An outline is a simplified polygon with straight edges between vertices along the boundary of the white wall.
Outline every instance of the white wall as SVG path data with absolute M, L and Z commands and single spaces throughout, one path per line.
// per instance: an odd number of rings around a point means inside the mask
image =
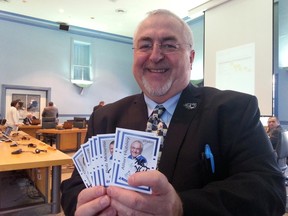
M 205 85 L 212 86 L 223 89 L 229 89 L 248 93 L 257 96 L 261 113 L 263 115 L 272 115 L 272 100 L 273 48 L 273 0 L 233 0 L 213 8 L 205 11 L 205 42 L 204 75 L 204 81 Z M 217 78 L 222 74 L 220 85 Z
M 51 100 L 56 104 L 59 109 L 60 116 L 90 115 L 94 106 L 98 104 L 100 100 L 110 103 L 120 99 L 128 95 L 140 92 L 138 86 L 134 80 L 132 73 L 132 39 L 127 39 L 131 42 L 121 42 L 121 36 L 119 41 L 99 37 L 87 36 L 83 36 L 60 30 L 55 30 L 3 20 L 0 19 L 0 27 L 1 31 L 0 38 L 0 85 L 15 85 L 51 88 Z M 94 84 L 83 91 L 83 95 L 80 95 L 80 88 L 70 83 L 70 45 L 72 39 L 82 40 L 92 43 L 94 80 Z M 3 106 L 3 101 L 1 101 L 0 111 L 3 117 L 5 112 Z

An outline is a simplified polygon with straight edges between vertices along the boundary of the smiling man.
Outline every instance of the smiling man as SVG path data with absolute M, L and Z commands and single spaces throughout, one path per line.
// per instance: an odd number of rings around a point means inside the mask
M 86 189 L 76 169 L 70 178 L 61 184 L 62 195 L 62 206 L 66 215 L 155 215 L 162 216 L 199 215 L 244 216 L 254 215 L 269 216 L 284 215 L 286 198 L 284 179 L 277 165 L 271 144 L 259 120 L 260 115 L 256 97 L 232 91 L 221 91 L 214 88 L 206 87 L 197 88 L 190 84 L 190 76 L 194 56 L 192 32 L 187 24 L 174 14 L 166 10 L 157 10 L 152 12 L 139 24 L 134 36 L 134 54 L 133 73 L 136 80 L 143 92 L 107 105 L 93 113 L 90 118 L 86 139 L 94 135 L 106 133 L 114 133 L 117 127 L 145 131 L 148 118 L 156 106 L 161 104 L 165 109 L 161 118 L 168 127 L 164 141 L 158 170 L 135 173 L 128 178 L 128 184 L 135 186 L 150 186 L 153 194 L 145 194 L 113 186 L 106 188 L 99 186 Z M 209 156 L 206 150 L 209 146 Z

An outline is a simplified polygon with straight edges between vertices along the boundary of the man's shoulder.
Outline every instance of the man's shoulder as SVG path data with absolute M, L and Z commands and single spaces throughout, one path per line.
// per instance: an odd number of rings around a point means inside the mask
M 139 105 L 144 105 L 145 103 L 144 99 L 143 94 L 136 94 L 134 95 L 128 96 L 112 103 L 108 104 L 104 106 L 100 109 L 97 109 L 97 111 L 102 112 L 100 111 L 104 112 L 108 110 L 110 111 L 116 109 L 119 111 L 119 110 L 126 109 L 126 110 L 129 109 L 130 106 Z
M 255 96 L 245 93 L 232 90 L 221 90 L 216 88 L 210 87 L 202 87 L 203 94 L 203 98 L 210 101 L 215 104 L 236 104 L 240 106 L 242 104 L 248 103 L 251 101 L 255 101 L 257 105 L 257 99 Z
M 223 90 L 212 87 L 200 87 L 204 90 L 202 91 L 207 95 L 223 97 L 223 96 L 228 97 L 254 97 L 254 96 L 249 94 L 233 90 Z
M 208 86 L 200 87 L 196 87 L 192 85 L 188 85 L 188 87 L 183 91 L 184 95 L 188 94 L 188 97 L 195 96 L 193 97 L 198 97 L 212 98 L 216 97 L 223 98 L 228 98 L 226 99 L 242 97 L 243 98 L 255 98 L 255 96 L 245 93 L 233 90 L 223 90 L 213 87 Z
M 197 103 L 202 110 L 212 110 L 212 106 L 215 111 L 217 109 L 225 111 L 231 111 L 236 112 L 241 110 L 241 113 L 249 103 L 254 109 L 258 108 L 258 102 L 255 96 L 244 93 L 231 90 L 222 90 L 212 87 L 196 87 L 192 86 L 184 91 L 180 99 L 180 104 L 191 103 Z

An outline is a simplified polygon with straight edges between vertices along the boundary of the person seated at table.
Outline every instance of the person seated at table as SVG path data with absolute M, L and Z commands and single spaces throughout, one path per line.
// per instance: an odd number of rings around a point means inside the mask
M 58 109 L 51 100 L 48 104 L 48 106 L 43 109 L 42 113 L 42 117 L 52 117 L 56 118 L 56 122 L 58 123 L 58 118 L 59 112 L 58 114 Z

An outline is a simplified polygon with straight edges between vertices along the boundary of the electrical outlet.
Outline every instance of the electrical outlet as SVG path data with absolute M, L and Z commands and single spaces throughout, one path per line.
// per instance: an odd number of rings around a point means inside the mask
M 41 178 L 42 178 L 40 169 L 37 169 L 37 180 L 41 180 Z

